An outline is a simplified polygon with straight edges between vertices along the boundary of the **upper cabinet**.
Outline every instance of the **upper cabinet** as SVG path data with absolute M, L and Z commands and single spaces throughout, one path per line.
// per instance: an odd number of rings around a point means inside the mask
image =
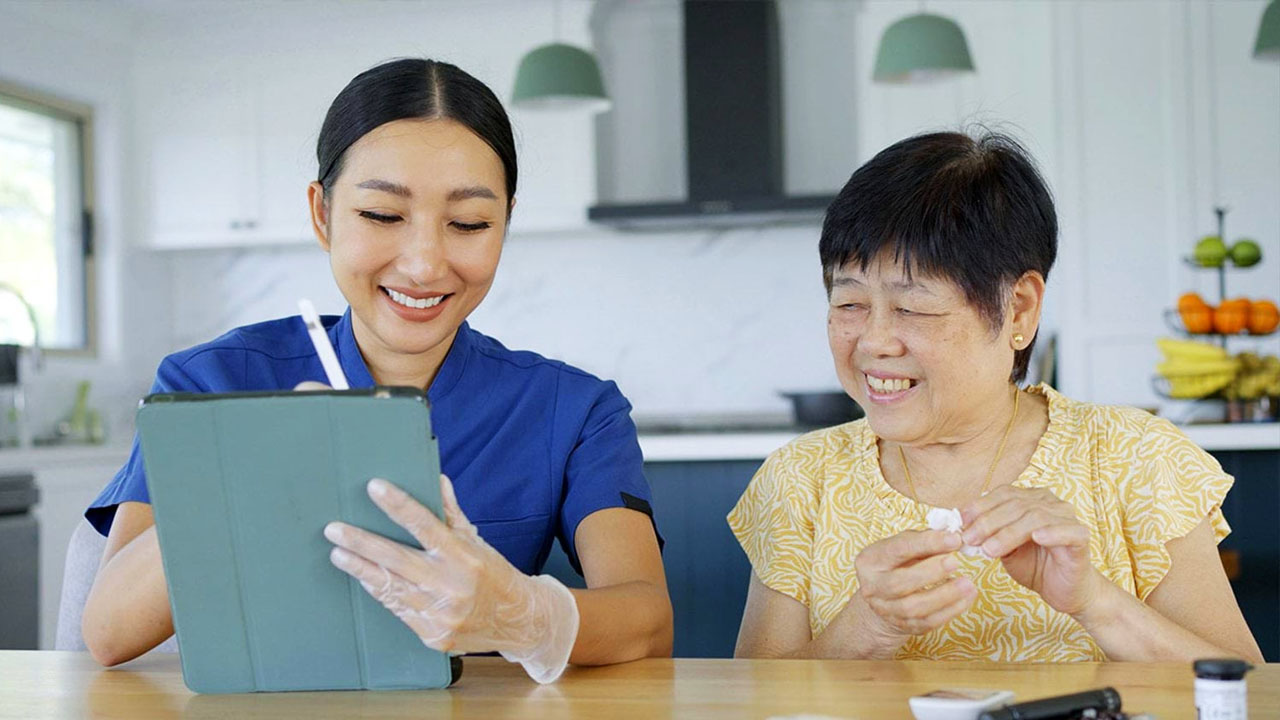
M 565 1 L 562 37 L 554 33 L 555 14 L 549 4 L 507 0 L 479 12 L 468 3 L 394 3 L 335 5 L 316 12 L 300 12 L 301 3 L 222 3 L 160 4 L 143 14 L 134 48 L 133 103 L 140 243 L 151 248 L 172 249 L 315 243 L 305 194 L 317 171 L 315 144 L 330 102 L 356 74 L 395 57 L 429 57 L 453 62 L 487 84 L 506 105 L 522 55 L 554 38 L 589 46 L 588 20 L 596 4 L 582 0 Z M 596 202 L 594 117 L 580 113 L 524 111 L 508 107 L 519 154 L 519 188 L 511 224 L 511 234 L 558 234 L 587 229 L 586 208 Z
M 240 53 L 140 55 L 136 65 L 135 144 L 138 157 L 144 245 L 158 249 L 172 249 L 314 243 L 307 202 L 307 185 L 315 176 L 314 147 L 325 107 L 335 90 L 312 87 L 305 73 L 276 63 L 257 62 Z

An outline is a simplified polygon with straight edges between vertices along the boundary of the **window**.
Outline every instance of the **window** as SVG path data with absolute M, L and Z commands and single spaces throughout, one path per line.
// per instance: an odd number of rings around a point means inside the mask
M 57 350 L 93 351 L 91 197 L 89 140 L 90 111 L 86 108 L 0 83 L 0 342 L 30 346 L 36 341 L 36 327 L 41 347 Z

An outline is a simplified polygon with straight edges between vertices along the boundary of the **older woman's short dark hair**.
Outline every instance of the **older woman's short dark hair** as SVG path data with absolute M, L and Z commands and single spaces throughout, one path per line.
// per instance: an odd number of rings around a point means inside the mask
M 1051 196 L 1029 153 L 1015 140 L 1000 133 L 985 133 L 975 138 L 955 131 L 914 136 L 886 148 L 855 172 L 826 211 L 819 247 L 823 276 L 829 294 L 834 273 L 852 261 L 865 270 L 869 263 L 887 251 L 906 271 L 953 281 L 996 332 L 1003 323 L 1008 288 L 1028 271 L 1038 271 L 1046 280 L 1057 253 L 1057 220 Z M 1011 379 L 1016 382 L 1024 380 L 1034 341 L 1016 354 Z

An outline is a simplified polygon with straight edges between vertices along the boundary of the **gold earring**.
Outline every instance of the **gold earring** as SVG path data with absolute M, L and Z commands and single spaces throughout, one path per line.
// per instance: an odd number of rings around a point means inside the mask
M 1011 337 L 1016 347 L 1014 348 L 1020 350 L 1025 337 L 1020 333 L 1016 333 Z

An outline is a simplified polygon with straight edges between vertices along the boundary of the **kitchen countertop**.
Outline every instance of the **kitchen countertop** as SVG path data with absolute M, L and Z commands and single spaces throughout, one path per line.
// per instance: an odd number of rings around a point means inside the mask
M 728 419 L 716 425 L 704 422 L 664 423 L 640 422 L 639 442 L 646 462 L 763 460 L 771 452 L 812 429 L 791 425 L 774 418 L 752 418 L 750 422 Z M 37 468 L 105 463 L 124 463 L 130 451 L 130 442 L 115 441 L 104 445 L 69 445 L 22 449 L 10 448 L 0 449 L 0 473 L 30 471 Z M 1186 425 L 1180 428 L 1198 445 L 1208 451 L 1280 450 L 1280 423 L 1210 424 Z
M 811 429 L 791 426 L 768 427 L 752 430 L 669 429 L 665 427 L 656 430 L 641 423 L 639 441 L 645 460 L 651 462 L 707 461 L 726 460 L 763 460 L 771 452 Z M 1280 423 L 1198 424 L 1179 426 L 1191 440 L 1207 451 L 1280 450 Z
M 0 473 L 11 471 L 31 471 L 37 468 L 57 467 L 106 463 L 117 463 L 121 465 L 127 460 L 131 449 L 131 440 L 98 445 L 82 444 L 72 444 L 26 448 L 7 447 L 0 450 Z

